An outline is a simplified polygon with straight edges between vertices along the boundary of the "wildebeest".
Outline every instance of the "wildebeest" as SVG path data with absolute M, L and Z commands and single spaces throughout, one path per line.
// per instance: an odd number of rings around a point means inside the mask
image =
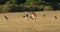
M 55 19 L 57 19 L 57 16 L 55 16 Z
M 27 14 L 22 17 L 28 19 L 29 19 L 29 14 Z
M 45 17 L 45 14 L 42 16 Z

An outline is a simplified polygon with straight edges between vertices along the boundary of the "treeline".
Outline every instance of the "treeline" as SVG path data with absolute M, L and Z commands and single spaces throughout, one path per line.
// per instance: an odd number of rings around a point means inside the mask
M 0 0 L 0 12 L 18 12 L 31 11 L 53 11 L 60 10 L 60 0 Z

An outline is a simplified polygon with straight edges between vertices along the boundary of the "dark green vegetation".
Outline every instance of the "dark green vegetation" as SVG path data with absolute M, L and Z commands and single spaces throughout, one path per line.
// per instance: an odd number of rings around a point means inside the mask
M 60 0 L 0 0 L 0 12 L 17 12 L 30 11 L 45 11 L 45 10 L 49 11 L 53 11 L 60 10 Z

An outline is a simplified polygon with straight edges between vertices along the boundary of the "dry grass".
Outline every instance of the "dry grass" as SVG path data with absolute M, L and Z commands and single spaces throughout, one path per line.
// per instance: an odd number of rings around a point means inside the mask
M 42 12 L 37 12 L 36 11 L 37 17 L 38 15 L 37 20 L 27 20 L 22 17 L 24 15 L 28 13 L 30 12 L 25 13 L 27 12 L 12 13 L 6 13 L 6 14 L 8 17 L 9 18 L 8 21 L 4 19 L 4 15 L 3 17 L 4 14 L 0 14 L 0 32 L 60 32 L 60 11 L 46 11 Z M 58 19 L 55 19 L 54 16 L 57 16 Z M 47 16 L 43 17 L 43 15 L 44 14 Z

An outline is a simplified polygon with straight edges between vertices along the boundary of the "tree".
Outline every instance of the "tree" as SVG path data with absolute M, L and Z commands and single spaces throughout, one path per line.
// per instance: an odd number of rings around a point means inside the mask
M 53 11 L 53 8 L 50 6 L 45 6 L 44 9 L 44 11 Z
M 11 4 L 9 0 L 8 2 L 6 2 L 3 6 L 2 12 L 10 12 L 10 8 Z

